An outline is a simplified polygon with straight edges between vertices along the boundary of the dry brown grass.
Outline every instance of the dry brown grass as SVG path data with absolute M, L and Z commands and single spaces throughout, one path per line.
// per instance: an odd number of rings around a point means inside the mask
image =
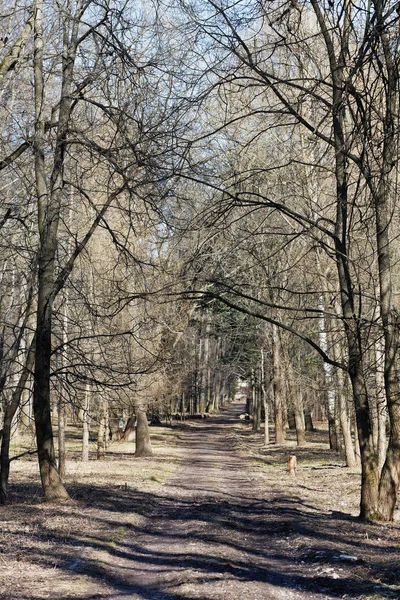
M 32 600 L 46 598 L 87 598 L 102 594 L 108 595 L 112 591 L 101 577 L 96 579 L 96 586 L 90 576 L 79 572 L 79 566 L 89 549 L 100 549 L 117 543 L 129 529 L 141 523 L 151 507 L 156 504 L 156 491 L 175 469 L 179 450 L 176 443 L 179 431 L 162 427 L 153 427 L 152 436 L 154 457 L 138 459 L 134 457 L 134 443 L 110 443 L 105 461 L 95 461 L 95 447 L 92 443 L 91 460 L 85 463 L 79 461 L 80 443 L 77 429 L 71 427 L 68 432 L 66 486 L 71 496 L 71 502 L 61 506 L 43 503 L 36 456 L 30 456 L 12 462 L 9 495 L 10 504 L 0 508 L 0 599 L 24 598 Z M 31 435 L 26 435 L 13 442 L 12 454 L 17 454 L 31 447 Z

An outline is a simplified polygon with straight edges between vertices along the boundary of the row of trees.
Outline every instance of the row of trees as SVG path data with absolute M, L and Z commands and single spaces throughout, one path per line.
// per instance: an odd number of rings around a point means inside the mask
M 117 406 L 145 417 L 145 405 L 153 402 L 152 412 L 182 413 L 214 410 L 234 393 L 237 377 L 245 377 L 250 384 L 257 429 L 262 407 L 267 417 L 273 405 L 276 443 L 284 442 L 285 399 L 296 420 L 299 444 L 304 442 L 304 409 L 326 400 L 332 448 L 344 447 L 348 466 L 355 464 L 359 450 L 362 468 L 361 518 L 392 520 L 400 479 L 400 408 L 398 380 L 397 266 L 398 82 L 398 2 L 350 0 L 304 2 L 291 0 L 221 2 L 161 1 L 150 7 L 137 1 L 114 3 L 75 0 L 56 6 L 37 0 L 3 7 L 0 74 L 2 138 L 2 209 L 1 387 L 5 409 L 1 458 L 3 499 L 8 478 L 10 433 L 18 409 L 32 397 L 42 484 L 46 499 L 61 500 L 67 497 L 55 456 L 50 407 L 58 402 L 61 427 L 65 407 L 73 403 L 87 414 Z M 358 443 L 351 436 L 355 417 Z
M 325 362 L 349 375 L 356 414 L 362 465 L 361 517 L 386 520 L 393 518 L 399 484 L 400 463 L 399 412 L 400 407 L 397 368 L 398 334 L 396 293 L 398 133 L 398 2 L 385 1 L 361 2 L 273 2 L 261 7 L 258 3 L 239 2 L 232 5 L 210 1 L 202 5 L 182 3 L 190 25 L 185 24 L 188 37 L 195 33 L 200 41 L 193 51 L 206 58 L 208 69 L 204 79 L 204 105 L 210 107 L 218 101 L 224 106 L 224 119 L 216 127 L 211 118 L 200 136 L 185 176 L 213 190 L 220 221 L 231 230 L 237 222 L 250 217 L 253 229 L 245 243 L 267 242 L 266 275 L 254 290 L 254 267 L 227 274 L 215 276 L 216 294 L 221 301 L 241 307 L 244 270 L 253 314 L 272 323 L 291 328 L 300 338 L 308 337 Z M 386 403 L 390 426 L 388 446 L 382 470 L 373 422 L 374 412 L 382 401 Z M 205 138 L 210 145 L 225 147 L 223 175 L 214 169 L 204 170 Z M 319 338 L 304 334 L 304 323 L 310 330 L 311 317 L 322 320 Z M 303 324 L 293 327 L 280 311 L 291 311 Z M 332 328 L 332 341 L 327 346 L 328 319 Z M 295 280 L 292 273 L 300 267 L 302 281 Z M 273 245 L 281 238 L 278 254 L 273 254 Z M 332 378 L 332 369 L 325 369 L 328 380 Z M 378 374 L 383 369 L 383 388 Z

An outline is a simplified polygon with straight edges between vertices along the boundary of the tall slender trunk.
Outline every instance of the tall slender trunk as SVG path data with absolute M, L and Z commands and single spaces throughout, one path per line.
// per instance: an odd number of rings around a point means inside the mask
M 346 2 L 343 17 L 343 32 L 340 49 L 337 57 L 334 42 L 320 3 L 316 0 L 310 0 L 323 36 L 329 59 L 332 84 L 332 116 L 336 188 L 335 252 L 340 290 L 341 305 L 348 347 L 348 369 L 351 380 L 355 407 L 362 465 L 360 518 L 367 519 L 376 517 L 378 506 L 378 488 L 379 480 L 377 455 L 373 444 L 371 424 L 369 414 L 369 401 L 363 368 L 363 351 L 360 316 L 355 305 L 354 287 L 350 270 L 347 241 L 348 237 L 348 168 L 346 154 L 347 142 L 345 124 L 346 88 L 344 71 L 349 53 L 349 37 L 352 26 L 351 4 Z
M 29 385 L 29 378 L 27 384 L 23 391 L 21 399 L 21 421 L 24 428 L 27 429 L 32 427 L 32 402 L 31 391 Z
M 44 152 L 45 144 L 44 102 L 45 98 L 43 58 L 43 0 L 37 0 L 35 7 L 34 30 L 34 84 L 35 106 L 35 129 L 34 144 L 36 187 L 38 203 L 38 218 L 40 239 L 38 265 L 38 295 L 36 337 L 36 348 L 33 405 L 36 429 L 39 465 L 45 500 L 60 501 L 69 498 L 57 468 L 54 446 L 50 407 L 50 376 L 52 320 L 52 307 L 55 291 L 54 269 L 64 176 L 64 162 L 67 131 L 72 102 L 71 93 L 78 32 L 78 19 L 74 19 L 69 15 L 64 15 L 63 31 L 62 77 L 57 130 L 53 166 L 49 184 L 47 184 Z M 77 14 L 81 6 L 76 6 Z
M 347 399 L 344 383 L 344 373 L 338 368 L 335 373 L 335 377 L 337 384 L 337 392 L 339 407 L 339 416 L 343 438 L 346 461 L 346 467 L 353 468 L 358 465 L 352 439 L 350 419 L 348 414 Z
M 251 370 L 251 391 L 252 395 L 253 413 L 253 423 L 252 428 L 254 432 L 258 431 L 260 427 L 261 407 L 257 390 L 255 372 L 254 367 Z
M 353 469 L 358 463 L 352 439 L 351 426 L 345 381 L 345 377 L 349 375 L 337 367 L 334 371 L 334 379 L 338 403 L 338 407 L 340 424 L 343 437 L 344 448 L 346 459 L 346 466 Z M 339 363 L 344 363 L 342 340 L 335 335 L 332 340 L 332 348 L 334 360 Z M 335 319 L 335 329 L 341 332 L 340 322 L 339 319 Z M 356 445 L 358 443 L 356 438 Z
M 108 404 L 107 400 L 103 400 L 100 407 L 98 420 L 99 424 L 98 426 L 97 449 L 97 459 L 101 460 L 105 458 L 106 444 L 106 416 L 108 412 Z
M 65 444 L 66 434 L 65 430 L 66 426 L 66 409 L 65 402 L 61 395 L 60 395 L 58 403 L 58 468 L 60 476 L 63 480 L 66 474 L 66 442 Z
M 393 294 L 390 228 L 392 213 L 390 199 L 392 173 L 398 157 L 398 121 L 399 101 L 398 92 L 399 76 L 397 50 L 394 50 L 392 40 L 385 26 L 385 3 L 380 0 L 374 0 L 373 4 L 376 12 L 376 29 L 382 49 L 382 64 L 385 68 L 385 113 L 382 121 L 383 131 L 383 143 L 378 181 L 371 177 L 369 183 L 374 201 L 380 296 L 380 308 L 384 339 L 384 380 L 387 405 L 391 428 L 386 458 L 382 470 L 379 488 L 379 502 L 378 519 L 385 521 L 392 521 L 400 483 L 400 393 L 396 369 L 397 354 L 399 346 L 399 322 L 397 313 L 393 305 Z
M 276 326 L 272 326 L 272 357 L 274 400 L 275 416 L 275 444 L 283 445 L 285 441 L 285 431 L 284 427 L 285 419 L 285 387 L 282 372 L 282 356 L 279 332 Z
M 13 419 L 20 404 L 21 397 L 25 388 L 34 364 L 35 354 L 35 343 L 32 341 L 27 354 L 26 363 L 23 369 L 16 387 L 12 395 L 10 403 L 7 405 L 3 425 L 3 433 L 1 441 L 0 472 L 0 504 L 6 504 L 7 500 L 7 491 L 10 466 L 10 457 L 9 452 Z
M 325 378 L 325 383 L 327 391 L 328 419 L 329 429 L 329 440 L 331 449 L 338 451 L 338 433 L 336 427 L 335 413 L 336 411 L 336 392 L 333 377 L 333 366 L 325 361 L 323 367 Z M 318 307 L 320 311 L 319 320 L 319 340 L 321 349 L 328 355 L 328 339 L 325 315 L 325 300 L 324 295 L 321 294 L 319 298 Z M 325 287 L 325 280 L 321 273 L 320 280 Z
M 88 381 L 86 384 L 84 397 L 83 416 L 83 424 L 82 447 L 82 451 L 81 458 L 82 462 L 87 462 L 89 459 L 89 445 L 90 423 L 90 385 Z
M 261 368 L 261 387 L 262 397 L 264 412 L 264 444 L 265 446 L 269 445 L 270 441 L 269 436 L 269 412 L 267 391 L 265 377 L 265 363 L 264 350 L 265 349 L 261 348 L 261 362 L 260 360 Z
M 297 446 L 301 447 L 306 445 L 305 424 L 304 416 L 303 397 L 301 383 L 294 390 L 294 396 L 293 400 L 294 406 L 295 424 L 296 430 Z
M 379 338 L 375 344 L 376 368 L 375 374 L 377 394 L 377 426 L 378 432 L 377 439 L 379 469 L 381 473 L 385 461 L 388 443 L 387 440 L 386 428 L 387 420 L 387 406 L 385 390 L 384 369 L 384 352 L 381 341 Z
M 199 342 L 199 357 L 198 362 L 199 368 L 198 372 L 199 374 L 198 379 L 199 385 L 198 392 L 198 412 L 203 413 L 205 409 L 205 400 L 206 396 L 205 383 L 205 358 L 204 360 L 205 352 L 205 341 L 203 337 L 203 332 L 201 335 Z

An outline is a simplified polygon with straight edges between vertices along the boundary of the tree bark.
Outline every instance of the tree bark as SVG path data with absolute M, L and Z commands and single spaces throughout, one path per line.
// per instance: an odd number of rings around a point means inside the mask
M 101 460 L 105 458 L 106 444 L 106 415 L 108 412 L 108 404 L 107 400 L 103 400 L 100 408 L 99 421 L 98 431 L 97 446 L 97 459 Z
M 264 412 L 264 444 L 265 446 L 269 445 L 270 441 L 269 434 L 269 412 L 267 392 L 266 386 L 265 375 L 265 363 L 264 350 L 265 349 L 261 348 L 261 387 L 263 404 Z
M 135 426 L 136 419 L 136 415 L 134 414 L 128 418 L 127 422 L 122 438 L 123 441 L 130 442 L 134 441 L 136 436 L 136 424 Z
M 58 468 L 60 476 L 63 480 L 66 474 L 66 459 L 65 428 L 66 422 L 65 424 L 66 410 L 65 403 L 63 399 L 60 394 L 58 405 Z
M 352 439 L 350 419 L 348 414 L 347 399 L 344 384 L 344 376 L 343 372 L 337 369 L 335 374 L 337 383 L 337 393 L 339 405 L 339 413 L 342 432 L 346 459 L 346 466 L 350 468 L 357 466 L 357 461 Z
M 303 399 L 301 387 L 299 385 L 297 390 L 295 390 L 294 407 L 295 422 L 296 430 L 297 446 L 301 447 L 306 445 L 305 424 L 304 418 Z
M 304 412 L 305 422 L 305 428 L 306 432 L 310 432 L 315 431 L 315 429 L 313 423 L 311 411 L 308 409 L 307 408 Z
M 387 424 L 387 406 L 385 390 L 384 367 L 384 352 L 383 345 L 380 339 L 378 339 L 375 344 L 376 370 L 375 374 L 377 394 L 377 437 L 378 455 L 379 471 L 381 472 L 386 459 L 387 445 L 386 422 Z
M 285 388 L 282 373 L 282 356 L 279 332 L 276 326 L 272 326 L 272 341 L 273 373 L 274 406 L 275 408 L 275 444 L 282 445 L 285 441 L 285 432 L 284 425 L 285 419 L 284 415 L 285 409 Z
M 34 364 L 35 354 L 35 345 L 33 341 L 29 348 L 26 360 L 26 363 L 20 376 L 19 381 L 12 395 L 11 402 L 7 405 L 4 420 L 1 441 L 0 472 L 0 504 L 6 504 L 7 500 L 7 490 L 9 477 L 10 461 L 9 451 L 11 438 L 11 432 L 13 419 L 20 404 L 21 397 L 25 388 Z
M 1 61 L 0 64 L 0 85 L 6 74 L 14 69 L 17 65 L 21 58 L 22 53 L 30 38 L 31 37 L 34 25 L 34 9 L 31 9 L 26 23 L 21 32 L 19 37 L 12 45 L 10 49 Z
M 336 368 L 334 371 L 334 380 L 336 383 L 336 391 L 338 403 L 339 417 L 343 438 L 344 448 L 346 459 L 346 467 L 353 468 L 358 464 L 353 443 L 351 431 L 351 424 L 348 406 L 347 395 L 345 385 L 345 378 L 349 376 L 340 369 Z M 334 336 L 332 342 L 333 355 L 336 362 L 343 362 L 343 347 L 340 339 Z M 336 320 L 335 328 L 339 331 L 341 331 L 339 319 Z
M 90 384 L 87 382 L 84 396 L 83 417 L 82 426 L 83 424 L 82 441 L 82 451 L 81 458 L 82 462 L 87 462 L 89 459 L 89 446 L 90 424 Z
M 335 236 L 334 240 L 342 311 L 348 346 L 348 369 L 351 380 L 356 413 L 358 436 L 360 448 L 362 472 L 361 483 L 360 518 L 365 519 L 376 518 L 378 507 L 378 488 L 379 480 L 377 455 L 373 444 L 372 429 L 369 414 L 369 401 L 363 368 L 362 326 L 355 304 L 353 283 L 349 263 L 347 240 L 348 214 L 348 168 L 346 155 L 345 110 L 346 100 L 345 93 L 346 89 L 344 71 L 346 59 L 349 54 L 349 33 L 351 29 L 350 5 L 346 4 L 343 19 L 343 33 L 339 55 L 336 56 L 335 47 L 320 4 L 317 0 L 310 0 L 324 39 L 330 64 L 330 74 L 332 82 L 332 120 L 335 157 L 336 203 Z
M 34 30 L 34 84 L 35 106 L 35 128 L 34 145 L 36 187 L 38 206 L 39 237 L 40 235 L 38 266 L 38 296 L 36 334 L 36 349 L 34 383 L 33 405 L 40 472 L 45 499 L 51 501 L 61 501 L 68 498 L 68 494 L 63 485 L 56 463 L 50 407 L 50 376 L 52 320 L 52 306 L 56 290 L 54 273 L 58 228 L 64 179 L 64 162 L 67 132 L 72 103 L 71 89 L 76 51 L 79 19 L 66 15 L 63 24 L 63 46 L 61 91 L 53 166 L 49 190 L 46 179 L 45 157 L 44 84 L 43 55 L 43 0 L 37 0 L 35 7 Z M 79 4 L 76 8 L 78 14 L 80 10 Z M 72 20 L 71 32 L 69 25 Z
M 384 377 L 386 398 L 391 428 L 386 458 L 382 470 L 379 488 L 379 507 L 377 518 L 383 521 L 393 521 L 400 481 L 400 393 L 396 369 L 397 354 L 399 345 L 399 325 L 397 313 L 393 305 L 392 261 L 391 254 L 390 225 L 392 218 L 392 212 L 390 204 L 390 194 L 392 173 L 398 158 L 398 117 L 399 105 L 398 92 L 399 74 L 397 60 L 397 50 L 393 50 L 392 41 L 385 27 L 385 8 L 383 0 L 375 0 L 373 4 L 376 12 L 376 29 L 382 49 L 382 62 L 385 66 L 385 112 L 383 120 L 383 143 L 378 181 L 371 177 L 369 182 L 374 201 L 380 296 L 380 308 L 384 339 Z M 395 58 L 392 52 L 396 52 Z
M 136 448 L 135 455 L 138 457 L 142 457 L 151 456 L 153 453 L 151 445 L 147 416 L 145 408 L 141 405 L 135 405 L 135 410 L 137 422 L 136 429 Z
M 252 368 L 251 373 L 251 386 L 252 390 L 253 410 L 253 420 L 252 429 L 255 433 L 260 429 L 261 414 L 261 407 L 260 400 L 259 396 L 257 392 L 255 372 L 254 368 Z
M 338 433 L 336 427 L 335 413 L 336 411 L 336 391 L 334 386 L 333 373 L 333 366 L 325 362 L 323 364 L 327 394 L 328 416 L 330 448 L 338 452 Z M 325 279 L 322 275 L 320 265 L 319 267 L 320 275 L 320 279 L 323 286 L 324 292 L 319 298 L 318 307 L 320 311 L 319 322 L 319 336 L 320 346 L 325 353 L 328 354 L 328 341 L 325 314 L 325 298 L 326 292 Z M 319 265 L 319 258 L 317 256 L 317 261 Z

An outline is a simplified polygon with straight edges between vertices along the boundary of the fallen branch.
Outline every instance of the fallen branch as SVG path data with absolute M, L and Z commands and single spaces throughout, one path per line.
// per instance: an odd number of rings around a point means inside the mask
M 11 462 L 18 459 L 23 457 L 27 455 L 30 455 L 37 454 L 37 450 L 29 450 L 27 451 L 22 453 L 11 458 L 9 462 Z

